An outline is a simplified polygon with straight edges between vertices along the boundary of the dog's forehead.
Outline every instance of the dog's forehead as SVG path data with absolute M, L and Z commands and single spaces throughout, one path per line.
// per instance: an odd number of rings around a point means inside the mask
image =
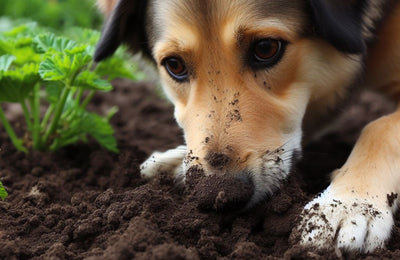
M 251 25 L 256 21 L 261 22 L 265 20 L 272 21 L 283 20 L 286 27 L 293 30 L 300 30 L 301 25 L 305 19 L 305 0 L 294 0 L 290 1 L 284 0 L 152 0 L 150 3 L 148 19 L 148 32 L 151 46 L 161 38 L 165 37 L 173 30 L 180 30 L 185 31 L 188 27 L 190 31 L 196 30 L 203 36 L 215 36 L 215 31 L 217 27 L 219 31 L 222 26 L 229 24 L 234 25 L 233 30 L 245 25 Z

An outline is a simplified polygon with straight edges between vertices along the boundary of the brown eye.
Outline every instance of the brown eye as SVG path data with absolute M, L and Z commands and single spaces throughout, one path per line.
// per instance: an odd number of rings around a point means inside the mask
M 165 59 L 164 59 L 162 63 L 165 67 L 167 71 L 173 79 L 174 79 L 180 82 L 185 81 L 188 77 L 188 72 L 186 66 L 182 60 L 182 59 L 175 57 L 170 57 Z
M 275 65 L 279 61 L 283 54 L 286 46 L 286 42 L 270 38 L 265 38 L 257 41 L 253 43 L 253 47 L 251 49 L 251 57 L 252 55 L 251 64 L 252 66 L 257 68 L 260 67 L 269 67 Z
M 255 44 L 254 51 L 255 58 L 261 61 L 267 60 L 273 58 L 279 51 L 281 46 L 281 42 L 277 40 L 269 39 L 264 39 L 259 41 Z

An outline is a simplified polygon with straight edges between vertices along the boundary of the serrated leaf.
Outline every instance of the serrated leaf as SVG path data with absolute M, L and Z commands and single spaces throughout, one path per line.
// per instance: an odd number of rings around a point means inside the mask
M 68 114 L 74 113 L 74 117 L 66 117 L 62 123 L 61 121 L 62 128 L 57 131 L 58 136 L 58 140 L 55 141 L 57 145 L 57 149 L 68 144 L 75 143 L 80 140 L 85 141 L 87 134 L 91 136 L 102 146 L 109 150 L 114 152 L 118 152 L 117 143 L 115 138 L 113 135 L 114 131 L 107 118 L 98 115 L 87 111 L 81 108 L 74 107 L 74 99 L 70 99 L 67 101 L 65 113 Z
M 114 152 L 118 152 L 117 143 L 115 137 L 113 136 L 114 132 L 113 128 L 107 120 L 99 115 L 87 112 L 83 118 L 81 124 L 83 129 L 97 141 L 102 146 L 109 150 Z
M 63 37 L 58 37 L 51 33 L 45 33 L 47 34 L 42 34 L 35 37 L 33 41 L 34 46 L 36 51 L 40 53 L 44 53 L 49 51 L 62 52 L 66 50 L 70 50 L 78 46 L 76 42 Z
M 14 38 L 16 39 L 22 36 L 35 35 L 37 27 L 37 23 L 35 22 L 29 22 L 31 23 L 26 23 L 26 24 L 15 27 L 11 30 L 3 33 L 3 35 L 4 35 L 10 38 Z
M 15 56 L 16 60 L 14 61 L 14 65 L 18 66 L 22 66 L 26 64 L 26 63 L 35 62 L 39 62 L 40 60 L 40 55 L 35 52 L 32 48 L 30 44 L 28 44 L 29 40 L 25 38 L 20 40 L 24 42 L 24 43 L 20 42 L 19 45 L 13 40 L 9 40 L 1 38 L 0 39 L 0 55 L 4 55 L 7 54 Z
M 25 37 L 18 38 L 14 43 L 14 45 L 16 48 L 27 47 L 31 47 L 32 41 L 33 41 L 32 37 L 25 36 Z
M 40 64 L 39 69 L 39 73 L 43 80 L 50 81 L 57 81 L 64 80 L 68 78 L 71 79 L 71 77 L 85 66 L 91 61 L 91 57 L 84 52 L 82 53 L 77 53 L 73 55 L 67 54 L 55 54 L 49 58 L 47 58 Z
M 16 57 L 16 60 L 14 61 L 14 65 L 18 66 L 22 66 L 28 63 L 39 63 L 41 59 L 40 55 L 35 52 L 34 51 L 31 47 L 21 47 L 23 48 L 18 48 L 11 51 L 10 53 Z
M 0 197 L 3 201 L 6 197 L 7 199 L 8 194 L 3 185 L 1 181 L 0 182 Z
M 85 45 L 81 45 L 70 49 L 65 49 L 64 52 L 70 55 L 81 54 L 87 54 L 86 52 L 87 46 Z
M 26 98 L 33 89 L 34 85 L 40 80 L 37 70 L 38 70 L 37 65 L 33 64 L 28 64 L 24 66 L 15 70 L 2 72 L 0 74 L 0 102 L 19 102 Z
M 0 71 L 7 71 L 11 65 L 14 60 L 15 60 L 15 56 L 11 55 L 2 55 L 4 56 L 0 56 Z
M 60 67 L 56 65 L 56 63 L 54 59 L 46 58 L 41 64 L 40 62 L 39 70 L 39 74 L 43 80 L 50 81 L 58 81 L 63 80 L 67 77 L 67 73 Z
M 104 91 L 108 91 L 112 90 L 112 85 L 107 81 L 99 78 L 97 74 L 91 71 L 82 71 L 84 72 L 80 73 L 76 80 L 74 85 L 77 87 L 82 87 L 86 89 L 90 89 Z

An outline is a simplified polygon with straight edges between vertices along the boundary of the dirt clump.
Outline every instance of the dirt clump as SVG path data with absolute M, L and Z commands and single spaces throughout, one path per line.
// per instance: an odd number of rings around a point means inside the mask
M 229 211 L 239 210 L 246 206 L 246 205 L 254 193 L 254 186 L 248 176 L 232 176 L 229 174 L 216 174 L 209 176 L 205 176 L 203 171 L 197 167 L 194 166 L 189 168 L 186 180 L 187 185 L 190 189 L 194 201 L 197 201 L 199 209 L 204 210 Z

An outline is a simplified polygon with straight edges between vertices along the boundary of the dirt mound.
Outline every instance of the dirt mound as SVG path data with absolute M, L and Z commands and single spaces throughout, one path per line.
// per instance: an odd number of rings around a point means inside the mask
M 68 147 L 54 154 L 35 153 L 27 155 L 15 151 L 1 128 L 0 135 L 0 177 L 9 193 L 8 199 L 0 202 L 0 259 L 222 259 L 334 259 L 339 258 L 335 252 L 320 252 L 289 245 L 288 239 L 301 208 L 318 192 L 328 185 L 329 172 L 342 164 L 351 149 L 356 133 L 367 120 L 384 112 L 376 104 L 383 101 L 371 93 L 363 94 L 357 104 L 352 106 L 341 122 L 345 126 L 306 146 L 303 159 L 277 194 L 245 213 L 228 213 L 222 210 L 230 200 L 244 201 L 252 189 L 251 184 L 224 178 L 218 179 L 211 195 L 206 193 L 211 180 L 201 177 L 201 172 L 195 172 L 188 182 L 194 189 L 185 189 L 175 185 L 167 175 L 162 175 L 149 183 L 140 178 L 139 165 L 154 150 L 163 150 L 182 144 L 182 133 L 172 117 L 173 111 L 171 106 L 153 94 L 149 86 L 121 81 L 115 81 L 116 90 L 109 94 L 96 96 L 91 109 L 101 112 L 117 103 L 120 111 L 112 121 L 119 142 L 120 154 L 113 154 L 103 150 L 93 142 Z M 400 217 L 398 213 L 395 228 L 387 249 L 362 257 L 370 259 L 379 258 L 398 259 L 400 255 Z M 227 182 L 245 191 L 237 194 L 222 189 Z M 23 119 L 16 116 L 13 123 Z

